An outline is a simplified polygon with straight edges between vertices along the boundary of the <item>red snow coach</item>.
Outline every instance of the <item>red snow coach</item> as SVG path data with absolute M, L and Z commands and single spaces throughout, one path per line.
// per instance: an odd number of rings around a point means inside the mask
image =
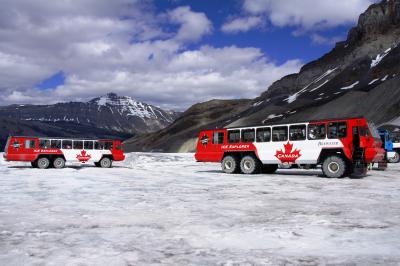
M 252 127 L 228 128 L 216 130 L 206 130 L 200 132 L 195 157 L 198 162 L 220 162 L 224 173 L 236 173 L 253 174 L 261 172 L 268 173 L 274 173 L 280 164 L 293 167 L 314 168 L 320 165 L 325 176 L 338 178 L 348 175 L 366 175 L 369 163 L 380 162 L 379 166 L 382 170 L 386 168 L 385 157 L 385 150 L 381 148 L 382 144 L 378 132 L 373 124 L 367 122 L 366 118 L 352 118 L 348 119 L 322 120 L 298 123 L 265 125 Z
M 110 168 L 113 161 L 123 161 L 125 157 L 120 140 L 97 140 L 64 138 L 26 137 L 10 136 L 7 141 L 3 157 L 7 161 L 16 161 L 31 162 L 32 167 L 44 169 L 51 167 L 58 168 L 64 168 L 66 162 L 79 163 L 94 163 L 97 167 Z

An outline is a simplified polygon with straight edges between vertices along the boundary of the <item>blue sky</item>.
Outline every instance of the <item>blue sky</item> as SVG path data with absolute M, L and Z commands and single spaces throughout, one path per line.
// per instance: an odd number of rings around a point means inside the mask
M 298 72 L 302 65 L 318 58 L 332 49 L 337 41 L 345 40 L 348 30 L 356 24 L 358 17 L 375 0 L 301 0 L 228 0 L 224 1 L 208 0 L 196 1 L 174 0 L 141 1 L 129 0 L 88 0 L 55 2 L 19 0 L 4 0 L 0 13 L 0 47 L 0 103 L 43 103 L 65 101 L 85 101 L 111 91 L 166 108 L 183 110 L 196 102 L 217 98 L 231 99 L 236 98 L 254 98 L 267 89 L 270 84 L 288 74 Z
M 167 1 L 156 1 L 156 7 L 160 12 L 178 7 L 182 5 L 190 5 L 193 11 L 204 12 L 211 21 L 212 19 L 215 29 L 212 35 L 205 36 L 201 43 L 195 45 L 210 44 L 217 47 L 222 47 L 232 45 L 236 45 L 240 47 L 257 47 L 262 49 L 264 53 L 268 54 L 270 58 L 280 64 L 286 61 L 294 58 L 298 58 L 305 62 L 309 62 L 318 58 L 331 50 L 334 46 L 334 42 L 322 43 L 317 44 L 306 34 L 295 36 L 296 26 L 277 27 L 268 22 L 264 28 L 258 28 L 238 34 L 226 34 L 219 30 L 229 16 L 236 15 L 241 13 L 241 2 L 236 0 L 216 1 L 198 1 L 171 0 Z M 321 33 L 323 36 L 330 39 L 335 38 L 345 40 L 349 29 L 356 25 L 355 20 L 342 25 L 324 29 Z

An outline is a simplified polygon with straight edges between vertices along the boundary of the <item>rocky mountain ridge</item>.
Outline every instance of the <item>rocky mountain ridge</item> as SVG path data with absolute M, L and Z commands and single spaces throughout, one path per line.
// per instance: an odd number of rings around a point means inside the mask
M 243 126 L 257 124 L 266 124 L 279 121 L 288 122 L 303 120 L 360 116 L 364 116 L 379 125 L 395 126 L 400 116 L 400 41 L 400 0 L 385 0 L 380 3 L 371 5 L 359 18 L 357 25 L 349 31 L 347 40 L 337 43 L 333 50 L 318 59 L 303 66 L 299 73 L 288 75 L 272 84 L 268 89 L 257 98 L 246 101 L 213 101 L 218 104 L 202 103 L 194 106 L 184 113 L 181 117 L 168 127 L 150 135 L 136 137 L 125 142 L 126 150 L 194 151 L 198 132 L 202 129 L 230 126 Z M 207 112 L 206 116 L 197 115 L 195 120 L 192 114 L 194 110 Z M 235 108 L 230 110 L 223 107 L 235 104 Z M 211 121 L 204 118 L 208 117 L 214 117 Z
M 99 137 L 108 137 L 124 139 L 139 134 L 143 134 L 160 130 L 170 124 L 181 114 L 177 112 L 164 110 L 158 107 L 141 102 L 127 96 L 119 96 L 114 93 L 109 93 L 106 95 L 95 98 L 87 102 L 70 102 L 47 105 L 12 105 L 0 107 L 0 134 L 3 145 L 6 137 L 13 134 L 24 135 L 56 136 Z

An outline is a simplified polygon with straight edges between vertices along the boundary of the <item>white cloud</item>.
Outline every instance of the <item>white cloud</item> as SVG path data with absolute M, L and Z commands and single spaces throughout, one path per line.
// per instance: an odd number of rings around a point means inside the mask
M 204 13 L 200 13 L 191 11 L 190 7 L 186 6 L 182 7 L 179 7 L 169 12 L 169 15 L 172 22 L 177 23 L 181 25 L 176 37 L 177 40 L 186 41 L 196 41 L 200 40 L 202 36 L 206 34 L 210 34 L 212 30 L 212 23 L 208 19 Z
M 285 75 L 299 70 L 301 63 L 296 59 L 279 65 L 268 60 L 267 56 L 258 48 L 241 48 L 233 46 L 218 48 L 204 45 L 197 49 L 188 49 L 188 44 L 200 40 L 204 35 L 212 33 L 212 25 L 205 14 L 193 11 L 186 7 L 182 7 L 163 13 L 156 13 L 155 8 L 143 1 L 121 0 L 84 0 L 76 2 L 64 1 L 44 1 L 2 0 L 2 9 L 0 9 L 0 104 L 21 103 L 44 103 L 74 100 L 86 100 L 112 91 L 167 108 L 183 109 L 197 102 L 217 98 L 237 98 L 257 96 L 273 82 Z M 61 70 L 65 75 L 65 84 L 51 90 L 38 90 L 35 85 Z
M 243 9 L 250 14 L 257 15 L 266 15 L 272 24 L 276 26 L 294 26 L 298 27 L 302 30 L 308 31 L 318 29 L 323 29 L 356 22 L 360 13 L 367 9 L 369 5 L 377 1 L 373 0 L 316 0 L 287 0 L 283 1 L 269 0 L 244 0 L 243 5 Z
M 248 17 L 242 17 L 234 19 L 223 24 L 221 28 L 222 31 L 228 33 L 246 32 L 254 28 L 262 26 L 264 23 L 263 18 L 256 16 L 250 16 Z

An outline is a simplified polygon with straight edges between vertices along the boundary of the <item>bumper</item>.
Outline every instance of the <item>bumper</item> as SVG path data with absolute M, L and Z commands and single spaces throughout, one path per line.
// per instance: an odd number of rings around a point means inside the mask
M 115 154 L 117 155 L 113 155 L 113 160 L 116 161 L 121 161 L 125 160 L 125 155 L 123 154 Z
M 365 152 L 365 159 L 367 163 L 377 162 L 381 162 L 385 160 L 386 151 L 384 149 L 380 148 L 367 148 Z

